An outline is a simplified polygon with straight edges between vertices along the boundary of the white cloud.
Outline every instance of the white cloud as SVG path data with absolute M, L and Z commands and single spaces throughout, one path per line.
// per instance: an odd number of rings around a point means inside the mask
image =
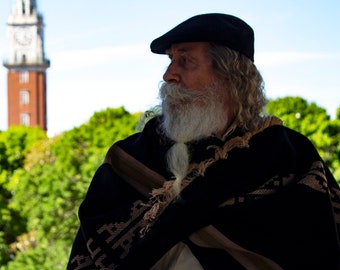
M 288 52 L 282 51 L 284 52 L 259 52 L 255 55 L 255 59 L 256 65 L 266 68 L 280 65 L 300 62 L 315 61 L 329 61 L 327 60 L 336 61 L 340 61 L 340 52 Z
M 104 47 L 100 47 L 87 49 L 75 50 L 62 51 L 51 54 L 52 63 L 54 71 L 67 70 L 81 69 L 90 67 L 99 66 L 106 64 L 111 64 L 118 61 L 135 61 L 150 53 L 149 52 L 148 44 L 137 44 L 135 45 L 124 46 Z

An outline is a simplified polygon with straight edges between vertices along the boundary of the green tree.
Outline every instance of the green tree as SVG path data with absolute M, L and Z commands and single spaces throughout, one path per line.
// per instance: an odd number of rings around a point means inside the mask
M 27 218 L 19 211 L 11 206 L 10 202 L 12 201 L 13 197 L 12 189 L 14 184 L 15 185 L 19 184 L 12 179 L 14 172 L 23 167 L 26 153 L 35 142 L 44 140 L 47 138 L 46 133 L 38 128 L 33 128 L 22 126 L 12 126 L 5 132 L 0 132 L 0 218 L 0 265 L 10 259 L 9 244 L 13 242 L 16 238 L 16 236 L 26 231 L 26 226 Z
M 111 144 L 135 132 L 135 127 L 139 119 L 139 114 L 131 114 L 122 107 L 115 109 L 108 109 L 94 114 L 87 123 L 49 139 L 32 145 L 25 153 L 24 160 L 22 167 L 14 172 L 9 182 L 13 196 L 9 206 L 26 218 L 26 231 L 16 237 L 17 241 L 11 245 L 15 259 L 8 263 L 6 270 L 21 269 L 64 269 L 67 261 L 71 246 L 79 224 L 77 214 L 78 209 L 94 173 L 103 160 L 106 152 Z M 22 251 L 14 249 L 18 246 L 22 246 L 21 240 L 29 234 L 31 243 Z
M 286 126 L 299 132 L 308 137 L 315 146 L 320 154 L 332 171 L 336 179 L 340 182 L 340 166 L 339 162 L 340 154 L 340 121 L 339 116 L 340 112 L 339 108 L 337 112 L 338 117 L 334 120 L 331 120 L 325 109 L 318 106 L 314 103 L 309 103 L 304 99 L 300 97 L 286 97 L 273 100 L 270 100 L 266 107 L 266 112 L 270 114 L 276 115 L 281 118 Z

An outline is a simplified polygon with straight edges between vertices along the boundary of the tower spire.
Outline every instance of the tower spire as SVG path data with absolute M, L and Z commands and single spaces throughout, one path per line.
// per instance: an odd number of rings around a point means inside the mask
M 43 17 L 37 10 L 37 5 L 36 0 L 13 0 L 13 8 L 11 13 L 8 18 L 7 26 L 8 48 L 7 59 L 3 60 L 3 64 L 8 70 L 8 126 L 15 125 L 39 126 L 42 130 L 47 130 L 46 101 L 46 70 L 50 65 L 49 60 L 45 57 L 44 46 L 44 28 Z
M 36 14 L 37 12 L 36 1 L 34 0 L 17 0 L 15 1 L 14 12 L 12 12 L 16 15 L 27 15 L 25 16 Z

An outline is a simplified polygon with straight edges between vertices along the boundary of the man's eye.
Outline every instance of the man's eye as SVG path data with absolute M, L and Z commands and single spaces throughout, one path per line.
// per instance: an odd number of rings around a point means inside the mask
M 182 57 L 179 59 L 179 63 L 182 67 L 183 66 L 187 65 L 188 61 L 186 57 Z

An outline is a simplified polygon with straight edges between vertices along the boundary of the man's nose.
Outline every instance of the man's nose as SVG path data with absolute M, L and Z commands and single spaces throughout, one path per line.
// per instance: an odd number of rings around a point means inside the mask
M 180 80 L 180 76 L 177 69 L 173 63 L 171 63 L 168 67 L 166 71 L 163 76 L 163 80 L 167 82 L 167 83 L 176 82 L 178 83 Z

